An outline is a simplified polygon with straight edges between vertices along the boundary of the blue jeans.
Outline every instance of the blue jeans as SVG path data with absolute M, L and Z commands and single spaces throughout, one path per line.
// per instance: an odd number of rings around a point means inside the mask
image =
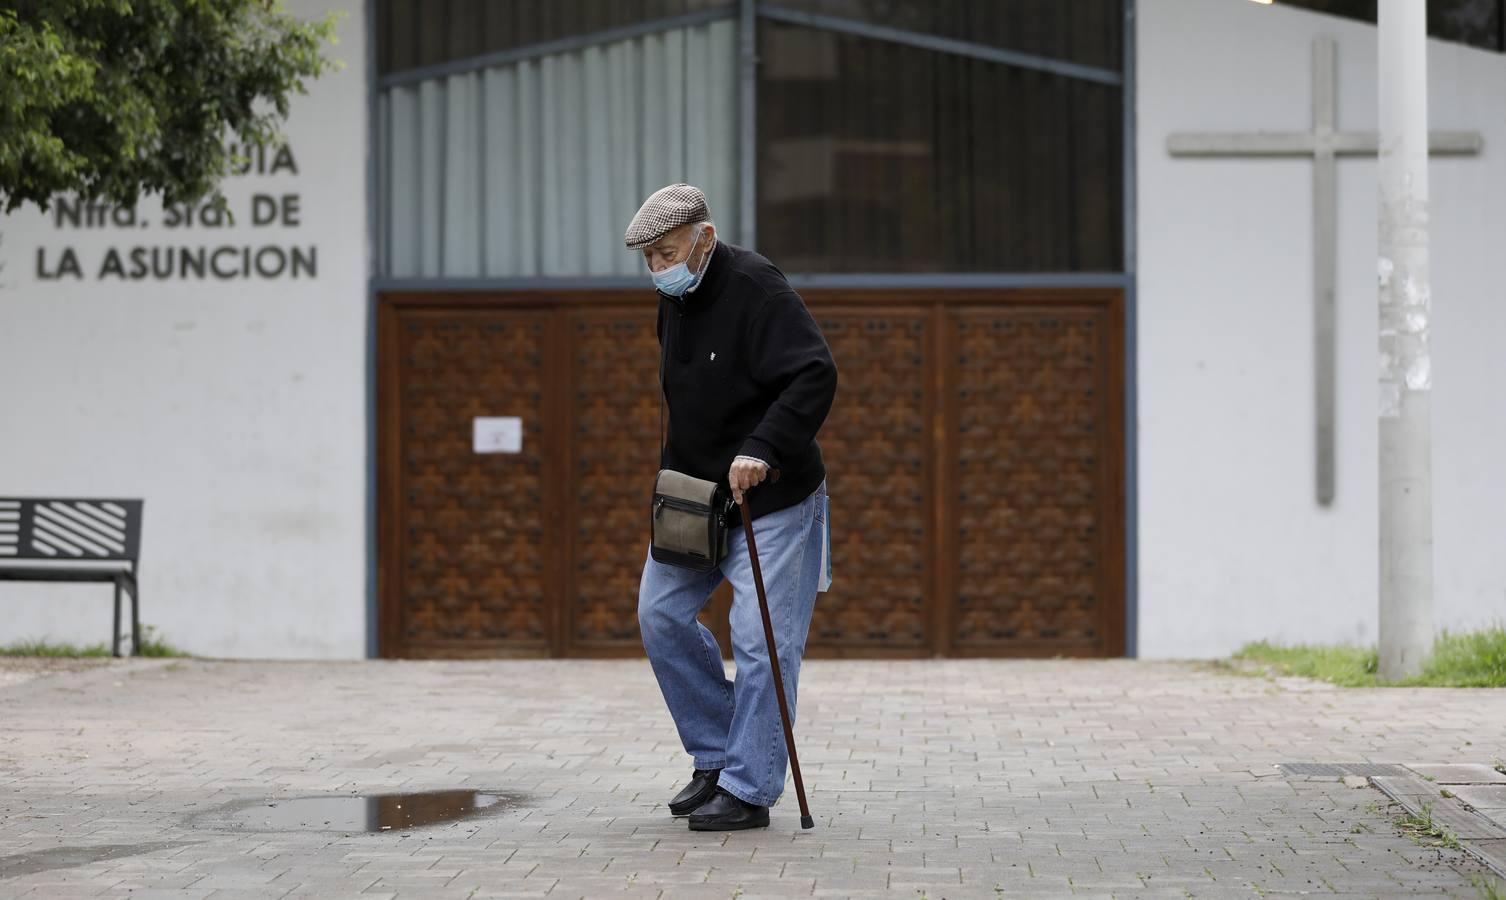
M 784 789 L 787 754 L 764 631 L 745 538 L 740 525 L 731 535 L 728 554 L 717 570 L 699 573 L 646 559 L 640 586 L 638 616 L 645 649 L 685 749 L 698 769 L 722 769 L 718 785 L 745 802 L 769 806 Z M 825 483 L 798 504 L 757 518 L 753 525 L 791 719 L 795 718 L 797 682 L 816 597 L 821 564 Z M 734 588 L 730 620 L 737 679 L 728 680 L 715 635 L 696 617 L 725 578 Z

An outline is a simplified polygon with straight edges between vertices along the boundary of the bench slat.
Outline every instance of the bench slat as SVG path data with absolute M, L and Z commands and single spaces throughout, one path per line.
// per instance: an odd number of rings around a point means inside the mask
M 138 560 L 144 501 L 137 499 L 60 498 L 7 498 L 0 498 L 0 557 L 7 560 L 86 561 L 118 561 L 134 563 Z

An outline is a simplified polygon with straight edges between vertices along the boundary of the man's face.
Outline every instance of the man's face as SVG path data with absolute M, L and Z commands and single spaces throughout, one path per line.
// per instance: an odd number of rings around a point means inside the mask
M 684 225 L 673 230 L 653 244 L 643 248 L 644 258 L 651 272 L 657 273 L 686 260 L 688 255 L 692 255 L 688 267 L 691 272 L 698 273 L 704 268 L 705 259 L 715 242 L 715 231 L 712 225 L 699 226 L 704 229 L 697 244 L 696 238 L 698 225 Z

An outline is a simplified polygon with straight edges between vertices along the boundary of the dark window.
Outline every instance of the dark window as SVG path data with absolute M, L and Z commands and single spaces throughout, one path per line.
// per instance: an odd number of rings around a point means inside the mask
M 833 32 L 765 21 L 760 24 L 757 145 L 759 248 L 789 272 L 1116 271 L 1122 267 L 1122 113 L 1120 88 L 993 62 Z
M 774 0 L 777 6 L 897 29 L 949 38 L 1114 70 L 1121 69 L 1121 38 L 1124 22 L 1121 0 Z
M 534 0 L 384 0 L 378 4 L 378 73 L 387 74 L 630 25 L 652 20 L 717 9 L 732 10 L 733 0 Z
M 1503 11 L 1504 0 L 1427 0 L 1427 18 L 1428 32 L 1431 37 L 1497 51 L 1506 50 L 1506 15 Z M 1377 0 L 1277 0 L 1283 4 L 1372 23 L 1377 21 Z

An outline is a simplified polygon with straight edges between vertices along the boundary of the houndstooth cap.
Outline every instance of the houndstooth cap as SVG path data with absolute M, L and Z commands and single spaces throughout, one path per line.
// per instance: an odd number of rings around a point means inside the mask
M 672 230 L 683 225 L 709 220 L 710 214 L 704 193 L 696 187 L 682 183 L 675 183 L 654 192 L 643 204 L 630 222 L 625 234 L 625 243 L 628 249 L 640 249 L 653 243 Z

